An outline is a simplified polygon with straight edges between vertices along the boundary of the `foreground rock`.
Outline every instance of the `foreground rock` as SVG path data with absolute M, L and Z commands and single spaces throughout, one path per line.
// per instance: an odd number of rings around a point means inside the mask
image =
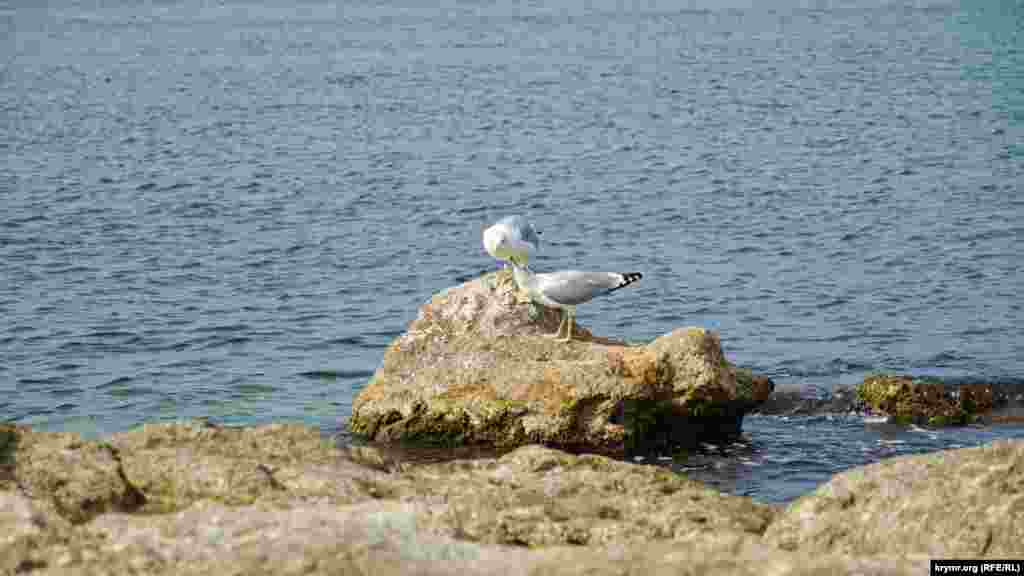
M 707 533 L 761 536 L 776 512 L 774 508 L 743 498 L 725 495 L 663 468 L 631 465 L 594 455 L 576 456 L 536 446 L 526 446 L 497 459 L 462 461 L 415 468 L 405 475 L 400 491 L 402 500 L 415 502 L 421 525 L 432 532 L 473 541 L 534 547 L 558 545 L 630 545 L 661 540 L 686 541 Z
M 111 511 L 134 511 L 142 505 L 144 499 L 140 492 L 123 477 L 118 451 L 108 444 L 82 441 L 75 433 L 36 433 L 27 428 L 0 423 L 0 489 L 17 487 L 27 496 L 53 508 L 69 522 L 80 523 L 88 521 L 99 514 Z
M 575 325 L 572 332 L 580 339 L 567 344 L 553 341 L 548 335 L 554 333 L 561 319 L 558 311 L 515 301 L 516 288 L 509 271 L 497 272 L 442 292 L 422 307 L 418 318 L 386 351 L 383 364 L 354 403 L 350 424 L 351 431 L 379 441 L 413 441 L 448 445 L 485 444 L 508 447 L 534 443 L 615 453 L 643 447 L 723 439 L 738 434 L 743 415 L 771 394 L 771 381 L 738 370 L 725 360 L 717 335 L 699 328 L 679 329 L 644 346 L 628 345 L 593 336 L 587 329 Z
M 953 558 L 1024 558 L 1024 452 L 1024 441 L 1000 441 L 988 446 L 947 451 L 926 455 L 895 458 L 839 474 L 826 484 L 790 505 L 768 529 L 765 540 L 784 549 L 826 553 Z
M 537 446 L 523 447 L 500 458 L 416 466 L 395 463 L 369 449 L 336 449 L 314 430 L 287 424 L 235 430 L 205 424 L 147 426 L 100 442 L 85 442 L 70 435 L 37 433 L 22 427 L 5 426 L 0 447 L 0 574 L 122 575 L 277 574 L 427 574 L 448 575 L 503 574 L 835 574 L 839 573 L 918 574 L 927 566 L 923 561 L 877 556 L 851 556 L 782 550 L 762 541 L 778 510 L 742 497 L 724 495 L 660 468 L 628 464 L 596 456 L 575 456 Z M 44 446 L 70 451 L 88 479 L 111 464 L 106 455 L 115 454 L 113 470 L 134 497 L 132 506 L 117 505 L 119 492 L 103 481 L 80 482 L 76 499 L 21 485 L 39 475 L 37 450 Z M 68 481 L 74 482 L 74 470 L 54 471 Z

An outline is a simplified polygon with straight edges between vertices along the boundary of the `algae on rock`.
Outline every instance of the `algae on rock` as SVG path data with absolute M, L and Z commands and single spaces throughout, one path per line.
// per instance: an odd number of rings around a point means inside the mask
M 992 410 L 994 403 L 992 386 L 983 384 L 948 385 L 940 381 L 901 376 L 877 374 L 866 377 L 857 389 L 858 396 L 872 409 L 886 414 L 901 423 L 934 426 L 964 425 L 979 421 L 983 415 Z

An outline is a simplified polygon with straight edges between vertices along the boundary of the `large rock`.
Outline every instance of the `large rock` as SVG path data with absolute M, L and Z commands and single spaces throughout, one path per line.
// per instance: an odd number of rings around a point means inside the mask
M 352 431 L 380 441 L 417 441 L 450 445 L 482 443 L 506 447 L 535 443 L 615 453 L 669 443 L 691 443 L 739 434 L 742 415 L 772 392 L 770 381 L 743 374 L 737 387 L 737 370 L 726 361 L 716 334 L 699 328 L 679 329 L 646 345 L 629 345 L 594 336 L 585 328 L 574 326 L 575 342 L 557 343 L 548 336 L 558 329 L 559 311 L 517 302 L 511 273 L 506 269 L 441 292 L 421 308 L 419 316 L 385 353 L 383 364 L 356 399 L 349 424 Z
M 980 557 L 1001 558 L 1019 558 L 1024 556 L 1024 441 L 1000 441 L 988 446 L 946 451 L 933 454 L 895 458 L 842 473 L 812 493 L 797 500 L 770 526 L 766 534 L 766 542 L 786 549 L 822 553 L 960 558 Z
M 278 424 L 249 428 L 231 428 L 199 422 L 179 424 L 153 424 L 113 436 L 109 442 L 120 451 L 125 477 L 145 495 L 147 503 L 143 511 L 151 513 L 182 510 L 200 500 L 235 506 L 258 503 L 264 506 L 292 506 L 302 502 L 326 502 L 344 504 L 370 499 L 390 490 L 385 484 L 383 472 L 361 464 L 311 428 L 293 424 Z
M 534 547 L 560 545 L 629 545 L 655 541 L 686 541 L 709 532 L 717 534 L 737 533 L 759 538 L 775 515 L 775 508 L 744 498 L 726 495 L 660 467 L 633 465 L 595 455 L 577 456 L 537 446 L 526 446 L 497 459 L 467 460 L 412 468 L 400 477 L 401 488 L 395 489 L 402 500 L 416 502 L 421 526 L 435 533 L 473 541 Z

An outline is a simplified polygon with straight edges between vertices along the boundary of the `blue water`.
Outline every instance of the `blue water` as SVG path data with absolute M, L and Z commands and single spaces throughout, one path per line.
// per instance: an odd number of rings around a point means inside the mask
M 496 267 L 480 247 L 481 228 L 506 213 L 524 213 L 545 235 L 537 269 L 571 267 L 643 271 L 638 285 L 580 309 L 579 321 L 601 332 L 641 341 L 689 324 L 717 329 L 730 358 L 786 385 L 831 387 L 876 370 L 1004 382 L 1024 379 L 1024 241 L 1024 7 L 1018 2 L 844 2 L 578 1 L 533 3 L 375 1 L 102 3 L 80 2 L 44 7 L 19 0 L 0 3 L 0 419 L 99 436 L 150 421 L 202 416 L 229 423 L 301 420 L 331 433 L 342 431 L 354 397 L 378 365 L 384 350 L 434 292 Z M 748 418 L 746 443 L 729 448 L 721 477 L 712 465 L 692 464 L 711 482 L 770 500 L 788 499 L 840 469 L 891 455 L 884 435 L 859 423 L 811 417 L 795 443 L 790 420 Z M 1020 426 L 911 435 L 913 450 L 928 450 L 1023 435 Z M 877 448 L 863 451 L 855 442 L 817 468 L 809 463 L 852 434 Z

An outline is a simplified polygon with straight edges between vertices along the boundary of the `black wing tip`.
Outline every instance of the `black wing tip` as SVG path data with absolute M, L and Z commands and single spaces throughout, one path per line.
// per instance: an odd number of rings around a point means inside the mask
M 622 288 L 640 280 L 643 276 L 643 274 L 639 272 L 632 272 L 628 273 L 619 273 L 623 277 L 622 282 L 614 289 Z

